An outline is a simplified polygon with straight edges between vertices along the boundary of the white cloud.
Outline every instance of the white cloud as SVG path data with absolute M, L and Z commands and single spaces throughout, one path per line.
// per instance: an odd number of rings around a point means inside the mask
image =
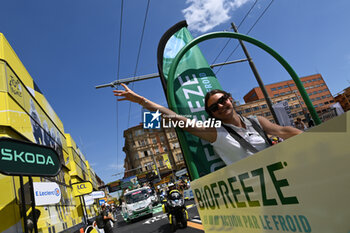
M 187 0 L 186 3 L 191 5 L 182 11 L 186 20 L 188 25 L 188 29 L 191 30 L 203 33 L 208 31 L 217 26 L 223 23 L 228 21 L 231 17 L 232 12 L 251 0 Z

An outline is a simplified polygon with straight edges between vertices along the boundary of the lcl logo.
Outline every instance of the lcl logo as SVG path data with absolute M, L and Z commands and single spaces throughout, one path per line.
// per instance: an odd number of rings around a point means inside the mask
M 81 185 L 77 185 L 77 189 L 85 189 L 86 188 L 85 184 L 79 184 Z

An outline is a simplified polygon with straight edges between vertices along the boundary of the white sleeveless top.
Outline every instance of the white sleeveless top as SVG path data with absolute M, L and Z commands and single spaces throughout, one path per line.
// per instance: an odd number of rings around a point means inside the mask
M 224 161 L 226 165 L 233 163 L 253 154 L 252 152 L 241 147 L 241 146 L 230 134 L 222 125 L 220 128 L 217 128 L 217 137 L 215 142 L 211 143 L 214 149 L 215 154 L 217 155 Z M 269 147 L 269 146 L 264 139 L 253 127 L 251 122 L 245 117 L 241 117 L 241 119 L 244 123 L 246 125 L 246 129 L 235 126 L 231 124 L 224 124 L 228 126 L 238 133 L 238 134 L 259 151 Z M 249 116 L 249 118 L 255 121 L 261 126 L 256 116 Z

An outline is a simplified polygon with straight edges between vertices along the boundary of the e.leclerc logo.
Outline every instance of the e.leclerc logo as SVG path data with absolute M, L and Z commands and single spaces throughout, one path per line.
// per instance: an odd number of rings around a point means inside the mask
M 60 190 L 57 188 L 56 188 L 52 191 L 36 191 L 35 194 L 37 196 L 60 196 Z

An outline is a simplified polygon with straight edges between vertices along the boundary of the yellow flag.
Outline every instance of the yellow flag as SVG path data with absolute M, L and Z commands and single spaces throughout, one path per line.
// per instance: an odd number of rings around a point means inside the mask
M 158 173 L 155 165 L 153 163 L 152 167 L 154 171 L 155 175 L 158 175 Z
M 163 155 L 163 159 L 168 169 L 172 169 L 172 167 L 169 159 L 168 154 L 163 154 L 162 157 Z

